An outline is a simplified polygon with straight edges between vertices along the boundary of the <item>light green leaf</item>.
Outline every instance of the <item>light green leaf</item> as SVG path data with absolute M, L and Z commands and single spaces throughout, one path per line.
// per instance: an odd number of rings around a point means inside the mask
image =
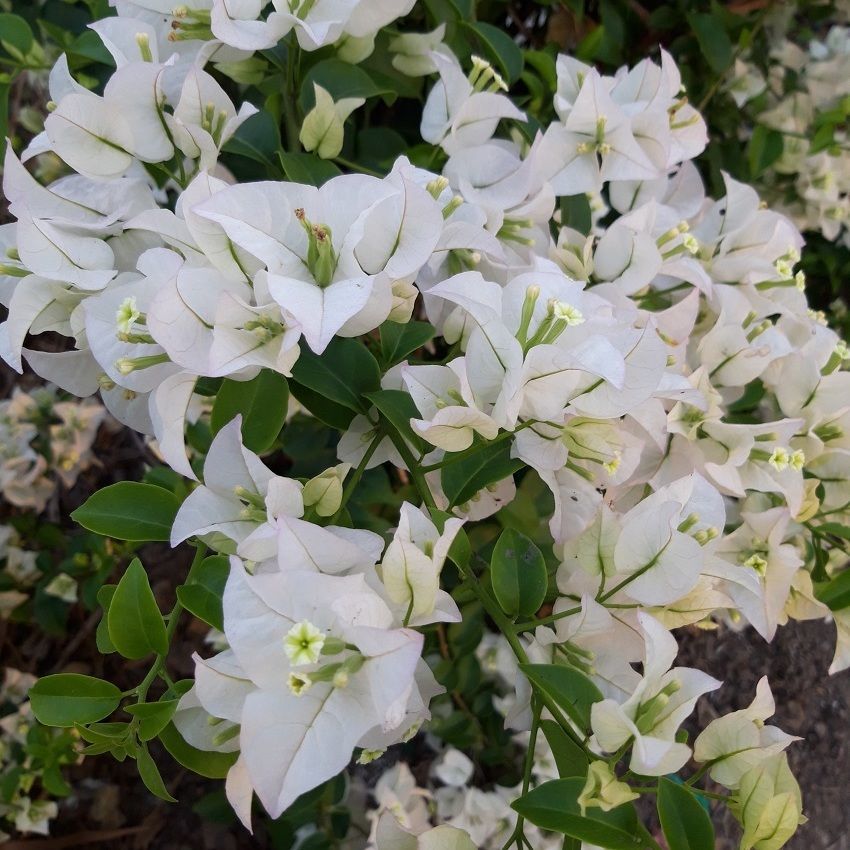
M 666 777 L 660 777 L 657 806 L 663 832 L 670 850 L 713 850 L 715 843 L 714 829 L 708 813 L 691 789 Z
M 116 686 L 103 680 L 79 674 L 64 673 L 47 676 L 38 680 L 29 691 L 29 696 L 33 713 L 40 722 L 48 726 L 73 727 L 75 723 L 85 724 L 100 720 L 113 712 L 120 704 L 121 692 Z
M 82 527 L 99 534 L 121 540 L 134 541 L 169 541 L 172 524 L 179 508 L 179 502 L 174 494 L 160 487 L 142 483 L 125 481 L 108 486 L 96 492 L 81 506 L 71 513 L 71 517 Z
M 168 652 L 168 641 L 164 621 L 149 584 L 147 573 L 137 557 L 131 563 L 121 579 L 113 595 L 107 616 L 109 635 L 118 652 L 125 657 L 132 659 L 142 658 L 152 653 L 164 655 Z

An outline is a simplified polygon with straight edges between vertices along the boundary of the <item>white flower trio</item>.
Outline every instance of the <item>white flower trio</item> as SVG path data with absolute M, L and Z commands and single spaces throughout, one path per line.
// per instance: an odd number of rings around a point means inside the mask
M 84 398 L 98 392 L 115 418 L 150 438 L 171 468 L 195 480 L 183 439 L 200 377 L 252 378 L 263 368 L 289 376 L 304 345 L 319 356 L 335 337 L 357 337 L 423 314 L 451 348 L 445 362 L 396 365 L 382 376 L 382 387 L 408 393 L 419 413 L 408 424 L 429 449 L 391 440 L 370 415 L 357 416 L 339 440 L 339 465 L 306 485 L 275 474 L 241 443 L 238 419 L 219 431 L 207 456 L 203 476 L 176 516 L 171 544 L 198 537 L 232 558 L 223 600 L 226 650 L 196 661 L 195 686 L 181 700 L 174 724 L 195 748 L 240 753 L 226 780 L 227 798 L 248 828 L 254 794 L 275 818 L 299 796 L 345 769 L 356 749 L 365 761 L 417 732 L 440 688 L 422 655 L 422 626 L 460 621 L 459 607 L 440 586 L 440 572 L 461 526 L 493 515 L 517 495 L 511 474 L 454 506 L 442 491 L 439 467 L 446 456 L 499 440 L 550 489 L 556 505 L 548 525 L 559 566 L 553 614 L 513 632 L 509 646 L 542 664 L 567 657 L 590 677 L 605 697 L 591 706 L 590 768 L 581 805 L 608 809 L 637 796 L 617 772 L 621 757 L 633 776 L 655 777 L 678 772 L 692 759 L 722 787 L 744 828 L 743 849 L 775 850 L 802 822 L 800 795 L 782 751 L 795 739 L 764 722 L 774 711 L 769 686 L 762 681 L 752 706 L 712 722 L 689 747 L 676 733 L 701 696 L 722 684 L 698 670 L 673 666 L 678 644 L 669 630 L 689 624 L 748 623 L 768 641 L 786 620 L 832 617 L 813 592 L 811 529 L 846 519 L 850 500 L 850 414 L 846 346 L 808 306 L 797 263 L 803 239 L 788 218 L 763 206 L 754 190 L 727 177 L 725 199 L 708 198 L 693 160 L 707 144 L 705 123 L 688 102 L 670 56 L 606 76 L 566 55 L 557 58 L 556 120 L 527 141 L 514 124 L 525 120 L 496 71 L 477 57 L 468 76 L 436 32 L 395 37 L 395 64 L 400 73 L 437 76 L 422 112 L 421 137 L 448 155 L 440 174 L 399 159 L 385 178 L 347 173 L 316 187 L 289 182 L 236 183 L 216 157 L 254 107 L 234 105 L 204 66 L 240 63 L 285 37 L 305 51 L 332 44 L 348 60 L 369 54 L 376 32 L 411 9 L 413 2 L 276 2 L 264 20 L 259 0 L 212 0 L 174 9 L 153 0 L 116 0 L 118 16 L 93 24 L 118 67 L 100 97 L 76 83 L 61 59 L 50 74 L 50 115 L 23 159 L 52 150 L 76 173 L 42 188 L 9 149 L 3 187 L 17 222 L 3 227 L 2 294 L 10 316 L 0 329 L 1 356 Z M 388 463 L 408 472 L 424 506 L 404 504 L 390 545 L 375 533 L 306 519 L 337 516 L 350 470 Z M 388 808 L 372 836 L 379 848 L 500 846 L 455 831 L 470 826 L 455 801 L 442 807 L 444 826 Z M 504 637 L 493 643 L 498 672 L 510 687 L 501 708 L 511 729 L 530 729 L 533 693 Z M 590 230 L 587 235 L 563 221 L 557 199 L 570 196 L 589 201 Z M 850 666 L 850 617 L 838 611 L 834 672 Z M 70 342 L 63 354 L 24 348 L 26 336 L 58 332 Z M 317 104 L 342 126 L 351 104 L 340 110 L 317 92 Z M 438 531 L 434 510 L 453 513 Z M 149 175 L 168 174 L 165 191 Z

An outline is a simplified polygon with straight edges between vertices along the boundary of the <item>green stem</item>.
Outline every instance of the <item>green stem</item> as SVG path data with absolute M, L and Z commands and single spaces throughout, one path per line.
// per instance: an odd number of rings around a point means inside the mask
M 465 459 L 506 440 L 511 439 L 517 432 L 538 423 L 537 420 L 527 420 L 519 425 L 514 431 L 504 431 L 492 440 L 480 443 L 462 451 L 449 453 L 441 462 L 421 467 L 421 470 L 426 473 L 441 469 L 445 466 Z
M 286 78 L 282 101 L 287 144 L 287 150 L 292 153 L 297 153 L 301 151 L 300 134 L 300 125 L 296 106 L 298 93 L 297 88 L 297 65 L 300 60 L 300 49 L 291 33 L 287 43 Z
M 581 605 L 534 621 L 530 621 L 519 623 L 514 626 L 514 631 L 520 633 L 533 630 L 537 627 L 551 624 L 556 622 L 561 619 L 571 616 L 581 612 Z
M 539 702 L 532 698 L 532 722 L 529 740 L 524 762 L 524 766 L 521 796 L 523 797 L 529 792 L 532 771 L 534 762 L 537 737 L 540 723 L 541 708 Z M 507 850 L 512 843 L 517 843 L 518 848 L 525 841 L 524 824 L 524 819 L 523 815 L 518 815 L 516 826 L 511 835 L 503 846 L 502 850 Z
M 383 429 L 379 428 L 377 433 L 368 447 L 358 466 L 344 488 L 341 499 L 340 505 L 337 511 L 330 520 L 328 524 L 332 525 L 336 524 L 360 481 L 366 469 L 368 464 L 384 436 Z
M 333 159 L 334 162 L 346 169 L 379 178 L 383 178 L 387 175 L 339 156 Z
M 407 467 L 412 480 L 423 502 L 429 509 L 438 510 L 435 501 L 423 473 L 423 468 L 419 466 L 403 437 L 399 434 L 391 424 L 387 423 L 387 434 Z
M 495 601 L 480 584 L 472 569 L 468 564 L 463 565 L 457 564 L 461 574 L 470 582 L 470 586 L 478 598 L 485 610 L 504 636 L 520 664 L 529 664 L 529 658 L 516 633 L 514 626 Z M 545 693 L 538 691 L 540 701 L 575 744 L 588 754 L 583 742 L 566 719 L 557 703 Z

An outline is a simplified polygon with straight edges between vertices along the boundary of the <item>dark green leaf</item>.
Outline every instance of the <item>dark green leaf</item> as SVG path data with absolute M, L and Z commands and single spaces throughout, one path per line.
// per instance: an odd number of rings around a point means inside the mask
M 818 588 L 816 594 L 817 598 L 831 609 L 835 611 L 844 609 L 850 606 L 850 570 L 846 570 L 833 578 L 829 583 Z
M 115 685 L 100 679 L 73 673 L 64 673 L 44 677 L 38 680 L 28 692 L 34 716 L 42 723 L 49 726 L 73 727 L 75 723 L 85 724 L 100 720 L 113 712 L 119 705 L 121 692 Z
M 125 481 L 108 486 L 96 492 L 81 506 L 70 515 L 78 524 L 91 531 L 120 540 L 137 541 L 168 541 L 173 522 L 180 505 L 174 494 L 154 485 Z
M 504 31 L 488 22 L 463 22 L 463 27 L 473 34 L 486 58 L 494 64 L 504 75 L 508 83 L 513 83 L 517 81 L 522 73 L 524 61 L 522 51 L 509 35 Z
M 156 737 L 172 719 L 178 704 L 179 699 L 169 699 L 151 703 L 140 703 L 124 707 L 125 711 L 139 719 L 138 733 L 141 741 L 149 741 Z
M 202 776 L 213 779 L 224 779 L 239 754 L 199 750 L 190 745 L 180 734 L 173 723 L 169 723 L 159 734 L 159 739 L 174 759 L 183 766 Z
M 291 153 L 279 152 L 279 158 L 287 179 L 291 182 L 320 186 L 328 180 L 341 174 L 340 169 L 329 160 L 324 160 L 312 153 Z
M 666 777 L 660 777 L 657 801 L 657 808 L 662 828 L 669 850 L 713 850 L 715 843 L 714 829 L 708 813 L 695 796 L 691 789 Z
M 523 462 L 510 456 L 510 446 L 508 441 L 503 441 L 497 444 L 483 446 L 473 453 L 454 460 L 451 453 L 446 454 L 441 472 L 441 480 L 444 492 L 449 501 L 451 507 L 465 503 L 484 487 L 502 481 L 524 466 Z
M 32 31 L 28 23 L 18 15 L 2 13 L 0 17 L 0 42 L 9 46 L 19 53 L 25 55 L 29 52 L 33 45 L 34 39 Z
M 108 610 L 117 585 L 108 584 L 102 586 L 97 593 L 97 600 L 103 611 L 103 613 L 96 629 L 96 643 L 98 650 L 101 654 L 115 653 L 116 649 L 109 636 L 108 627 Z
M 564 731 L 559 724 L 552 720 L 545 719 L 539 724 L 550 746 L 561 778 L 578 777 L 585 778 L 588 768 L 588 759 L 584 752 Z
M 516 530 L 508 528 L 503 531 L 498 540 L 494 549 L 491 561 L 491 578 L 494 595 L 505 613 L 513 617 L 520 615 L 531 616 L 539 609 L 545 598 L 547 587 L 547 571 L 545 561 L 540 550 L 531 539 Z
M 820 532 L 835 536 L 845 540 L 850 540 L 850 526 L 846 526 L 835 522 L 827 522 L 817 526 L 817 530 Z
M 747 153 L 751 178 L 756 178 L 760 175 L 782 155 L 783 149 L 783 139 L 782 134 L 759 123 L 754 129 L 747 148 Z
M 596 685 L 583 673 L 574 668 L 555 664 L 521 664 L 520 668 L 534 686 L 554 700 L 577 725 L 586 730 L 590 728 L 590 712 L 592 704 L 603 699 L 603 695 Z
M 435 336 L 435 329 L 429 324 L 425 322 L 413 321 L 403 324 L 387 321 L 380 327 L 381 353 L 382 362 L 385 369 L 395 365 L 403 360 L 410 354 L 430 341 Z
M 223 152 L 248 158 L 275 169 L 277 165 L 277 155 L 281 148 L 280 131 L 271 114 L 265 110 L 261 110 L 241 124 L 233 136 L 224 146 Z
M 588 843 L 613 850 L 634 850 L 645 846 L 643 839 L 638 836 L 636 818 L 633 807 L 621 806 L 609 812 L 589 808 L 587 816 L 581 815 L 577 800 L 584 786 L 584 778 L 568 778 L 554 780 L 544 783 L 513 802 L 512 807 L 525 818 L 541 828 L 562 833 Z M 634 828 L 627 828 L 633 820 Z
M 177 802 L 175 798 L 170 794 L 166 788 L 156 764 L 147 749 L 146 745 L 143 744 L 139 749 L 136 755 L 137 767 L 143 782 L 149 791 L 157 797 L 167 802 Z
M 717 73 L 722 73 L 728 68 L 733 59 L 733 46 L 721 20 L 715 15 L 711 13 L 693 13 L 688 15 L 688 20 L 695 35 L 701 50 L 712 69 Z
M 366 398 L 373 403 L 380 413 L 395 429 L 406 440 L 420 453 L 424 450 L 425 444 L 421 437 L 414 431 L 410 424 L 412 418 L 419 418 L 420 414 L 413 401 L 412 397 L 406 392 L 399 390 L 379 390 L 375 392 L 365 394 Z
M 168 640 L 164 622 L 149 583 L 147 573 L 137 557 L 132 561 L 113 594 L 107 617 L 109 634 L 113 644 L 122 656 L 132 659 L 142 658 L 152 653 L 163 655 L 168 651 Z
M 245 446 L 256 453 L 261 453 L 270 449 L 284 424 L 288 407 L 289 390 L 286 378 L 273 370 L 263 369 L 250 381 L 236 381 L 228 378 L 223 381 L 213 406 L 210 422 L 214 434 L 238 415 L 242 416 L 242 437 Z
M 368 411 L 369 402 L 363 398 L 364 394 L 379 390 L 381 374 L 377 361 L 361 342 L 354 339 L 335 337 L 321 355 L 314 354 L 306 345 L 302 346 L 299 358 L 292 370 L 294 380 L 328 400 L 357 412 L 364 413 Z
M 371 97 L 394 94 L 391 89 L 378 85 L 367 72 L 357 65 L 353 65 L 336 58 L 330 58 L 321 61 L 312 66 L 304 77 L 301 88 L 300 101 L 305 114 L 315 105 L 315 96 L 313 84 L 316 83 L 329 92 L 335 101 L 345 98 L 357 97 L 367 99 Z
M 222 596 L 229 572 L 228 558 L 221 556 L 213 556 L 203 560 L 189 577 L 187 583 L 177 588 L 177 597 L 181 604 L 191 613 L 219 631 L 223 630 Z

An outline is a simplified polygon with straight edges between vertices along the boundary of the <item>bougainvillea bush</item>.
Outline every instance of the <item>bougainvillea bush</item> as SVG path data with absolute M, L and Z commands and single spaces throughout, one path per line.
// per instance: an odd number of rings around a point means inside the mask
M 791 619 L 835 621 L 833 674 L 850 666 L 850 573 L 842 572 L 850 529 L 850 350 L 807 300 L 798 225 L 750 186 L 725 173 L 718 197 L 707 191 L 696 160 L 712 148 L 705 118 L 689 99 L 674 58 L 662 49 L 612 73 L 555 49 L 525 49 L 465 0 L 193 0 L 116 0 L 49 68 L 44 126 L 22 150 L 6 146 L 3 187 L 14 222 L 3 226 L 1 355 L 14 370 L 29 369 L 70 397 L 95 397 L 159 459 L 144 478 L 101 488 L 72 514 L 77 525 L 123 543 L 122 569 L 98 590 L 97 650 L 133 662 L 132 687 L 73 671 L 45 675 L 29 688 L 29 709 L 40 724 L 74 732 L 85 755 L 135 760 L 143 785 L 163 800 L 173 799 L 159 769 L 165 758 L 222 783 L 230 805 L 248 832 L 267 817 L 287 824 L 289 846 L 441 850 L 477 848 L 713 848 L 712 812 L 727 807 L 740 825 L 741 850 L 778 850 L 806 819 L 785 750 L 797 739 L 768 722 L 776 709 L 768 680 L 761 679 L 748 707 L 695 727 L 691 714 L 703 694 L 737 685 L 676 664 L 678 628 L 752 628 L 767 642 Z M 142 544 L 157 541 L 195 550 L 167 611 L 152 590 Z M 94 401 L 67 408 L 60 476 L 83 467 L 103 409 Z M 6 15 L 0 44 L 30 74 L 49 63 L 24 19 Z M 190 679 L 173 678 L 173 639 L 189 615 L 211 627 Z M 41 469 L 30 437 L 9 415 L 11 488 Z M 703 16 L 693 26 L 711 56 L 711 27 Z

